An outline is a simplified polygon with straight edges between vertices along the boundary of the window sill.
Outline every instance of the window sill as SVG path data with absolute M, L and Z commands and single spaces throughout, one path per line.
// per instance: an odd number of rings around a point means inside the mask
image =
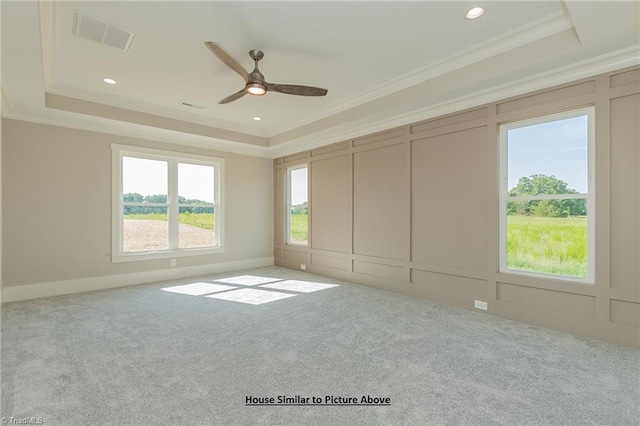
M 171 258 L 186 257 L 204 255 L 225 253 L 225 247 L 213 247 L 211 248 L 201 248 L 172 250 L 168 250 L 149 252 L 131 253 L 121 254 L 111 257 L 112 263 L 118 263 L 150 260 Z

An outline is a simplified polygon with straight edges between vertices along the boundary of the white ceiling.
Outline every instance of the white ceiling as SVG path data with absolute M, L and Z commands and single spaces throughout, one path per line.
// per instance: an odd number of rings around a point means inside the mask
M 161 1 L 119 2 L 30 1 L 2 2 L 2 70 L 3 116 L 159 139 L 267 156 L 281 155 L 399 125 L 640 62 L 638 1 L 568 1 L 470 2 L 464 1 L 364 2 L 307 1 L 291 2 L 165 2 Z M 266 54 L 259 66 L 269 82 L 318 86 L 329 89 L 327 97 L 300 97 L 271 92 L 262 97 L 247 96 L 224 106 L 217 102 L 243 87 L 243 80 L 209 52 L 204 41 L 218 42 L 249 71 L 253 65 L 247 51 L 258 47 Z M 134 31 L 135 37 L 128 52 L 72 35 L 76 9 Z M 473 21 L 464 18 L 465 11 L 477 4 L 486 6 L 485 16 Z M 117 80 L 115 87 L 102 83 L 103 76 Z M 205 107 L 200 110 L 183 106 L 182 101 Z

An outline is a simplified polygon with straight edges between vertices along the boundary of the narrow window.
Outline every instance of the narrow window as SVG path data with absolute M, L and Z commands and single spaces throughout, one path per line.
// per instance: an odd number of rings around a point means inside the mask
M 223 160 L 219 159 L 113 144 L 113 261 L 116 262 L 223 252 L 222 232 L 221 187 Z
M 593 148 L 594 144 L 593 107 L 501 125 L 500 129 L 501 147 L 501 186 L 500 271 L 561 278 L 593 283 L 594 271 L 593 261 L 594 211 L 593 207 L 594 193 L 593 181 L 594 175 Z
M 308 170 L 307 165 L 288 169 L 288 174 L 287 185 L 288 189 L 287 194 L 287 209 L 288 213 L 287 234 L 288 232 L 287 240 L 288 244 L 303 245 L 308 245 L 308 233 L 309 229 L 308 212 Z

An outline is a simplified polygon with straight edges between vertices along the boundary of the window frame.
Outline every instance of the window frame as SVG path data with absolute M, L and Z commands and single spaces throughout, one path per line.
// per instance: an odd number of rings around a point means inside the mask
M 309 206 L 309 167 L 308 163 L 304 163 L 289 167 L 286 170 L 286 244 L 288 245 L 302 247 L 309 247 L 309 231 L 310 225 L 309 220 L 307 226 L 307 243 L 303 244 L 294 242 L 291 241 L 291 210 L 292 206 L 291 201 L 291 172 L 305 168 L 307 169 L 307 203 Z
M 499 124 L 498 132 L 499 138 L 499 175 L 498 200 L 499 219 L 498 272 L 561 281 L 565 281 L 591 285 L 595 284 L 595 196 L 596 192 L 595 167 L 595 106 L 588 106 L 560 112 L 541 115 L 527 119 L 513 121 Z M 565 275 L 512 269 L 507 267 L 507 202 L 512 201 L 576 199 L 586 199 L 587 219 L 587 276 L 583 278 Z M 587 168 L 588 172 L 587 193 L 573 194 L 560 194 L 510 197 L 508 183 L 508 134 L 509 130 L 573 118 L 587 115 Z
M 224 236 L 224 158 L 213 157 L 118 144 L 112 144 L 112 246 L 111 257 L 112 263 L 171 258 L 221 253 L 225 253 Z M 123 247 L 123 222 L 124 218 L 123 183 L 123 157 L 129 157 L 163 161 L 167 162 L 167 181 L 168 186 L 167 203 L 144 204 L 167 207 L 168 249 L 134 252 L 124 252 Z M 214 168 L 214 198 L 213 203 L 215 218 L 214 236 L 216 246 L 186 248 L 179 248 L 178 220 L 180 204 L 178 200 L 178 167 L 180 163 L 197 165 L 210 166 Z

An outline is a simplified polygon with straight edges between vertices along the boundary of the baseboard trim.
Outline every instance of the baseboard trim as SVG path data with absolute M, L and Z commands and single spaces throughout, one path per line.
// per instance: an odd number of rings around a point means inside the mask
M 265 257 L 188 267 L 166 269 L 134 273 L 92 277 L 71 280 L 48 282 L 2 288 L 2 303 L 84 292 L 122 287 L 170 279 L 187 278 L 185 277 L 260 267 L 274 265 L 274 257 Z

